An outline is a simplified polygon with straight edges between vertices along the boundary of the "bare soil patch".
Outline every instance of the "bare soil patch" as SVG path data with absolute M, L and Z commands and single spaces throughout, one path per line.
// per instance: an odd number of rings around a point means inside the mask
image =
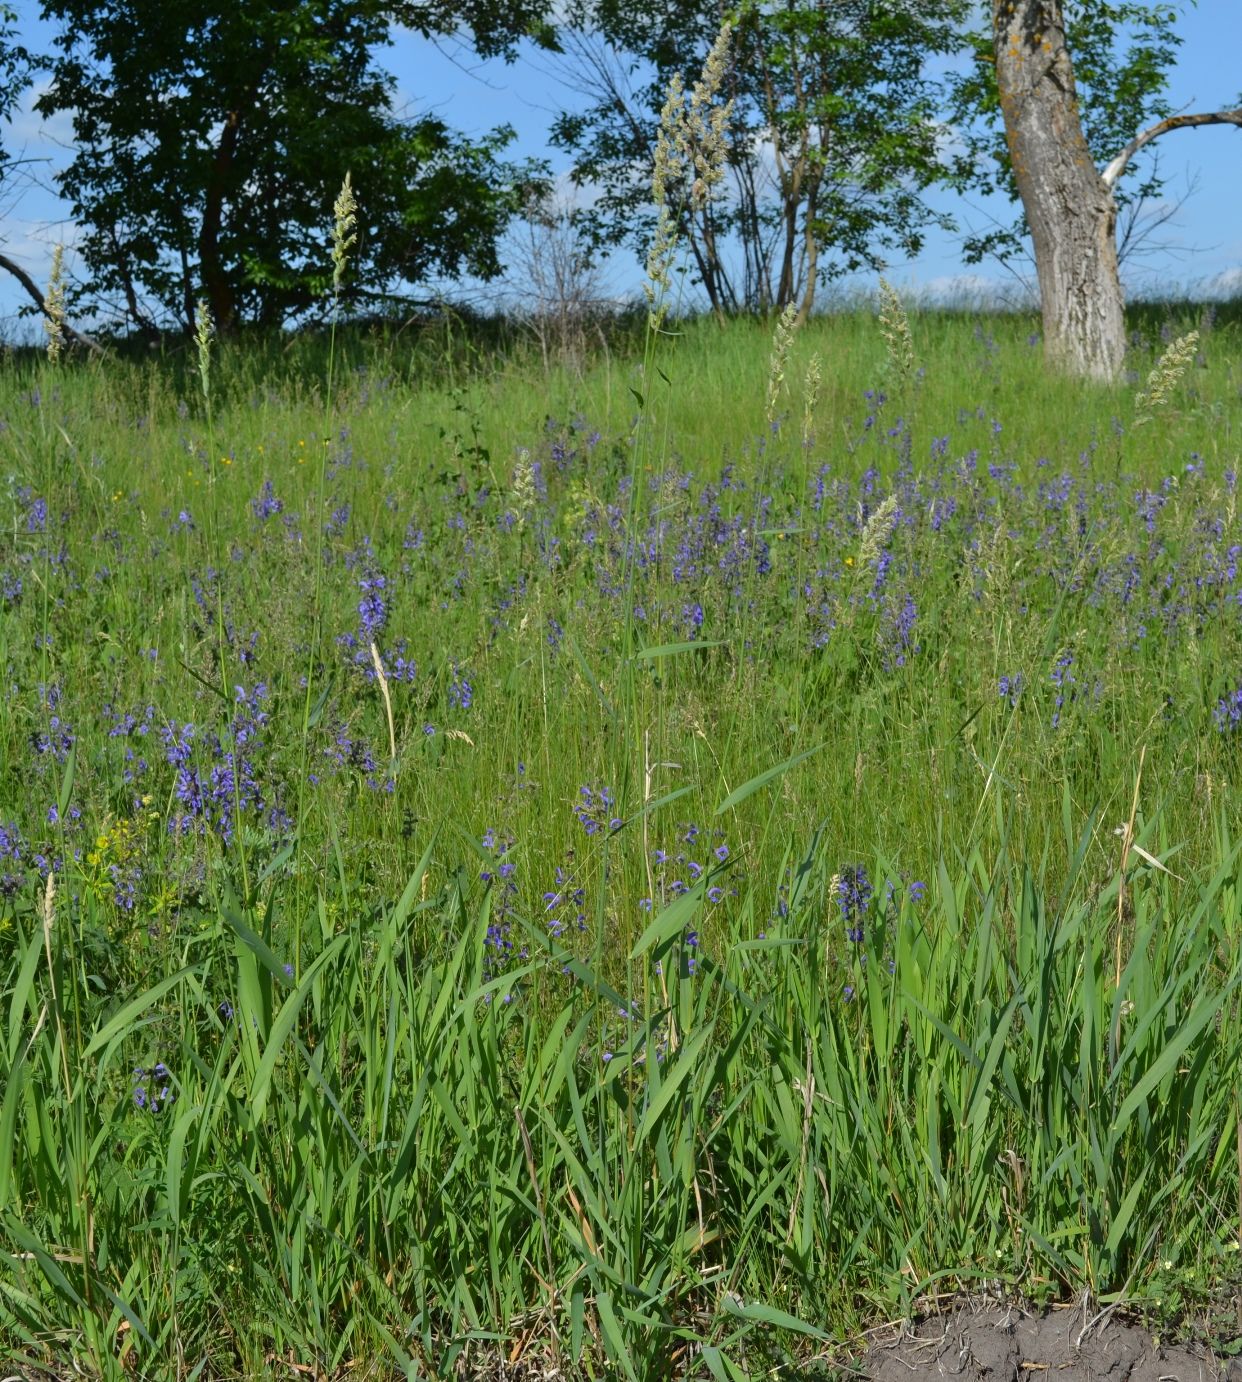
M 875 1343 L 862 1360 L 863 1374 L 873 1382 L 916 1382 L 923 1378 L 950 1378 L 965 1382 L 1242 1382 L 1242 1368 L 1236 1360 L 1217 1359 L 1207 1349 L 1181 1343 L 1163 1342 L 1135 1323 L 1110 1317 L 1093 1321 L 1079 1308 L 1063 1308 L 1034 1313 L 1003 1307 L 972 1309 L 962 1306 L 946 1314 L 930 1317 Z

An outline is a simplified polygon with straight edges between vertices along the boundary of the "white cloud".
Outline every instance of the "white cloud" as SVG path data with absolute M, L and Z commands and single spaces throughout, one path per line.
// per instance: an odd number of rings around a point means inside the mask
M 941 274 L 910 285 L 902 291 L 920 304 L 980 311 L 1010 310 L 1034 307 L 1037 301 L 1033 285 L 1022 283 L 1011 276 L 1003 279 L 975 273 Z
M 1242 264 L 1236 264 L 1219 271 L 1199 282 L 1204 296 L 1210 299 L 1217 298 L 1230 298 L 1242 295 Z

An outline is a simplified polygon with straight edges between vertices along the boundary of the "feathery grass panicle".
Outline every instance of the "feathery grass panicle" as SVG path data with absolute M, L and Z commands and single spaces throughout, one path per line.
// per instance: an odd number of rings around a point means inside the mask
M 333 286 L 334 303 L 338 303 L 350 250 L 357 242 L 357 204 L 352 190 L 351 174 L 347 172 L 334 204 L 334 221 L 332 234 Z
M 1167 347 L 1148 376 L 1146 388 L 1135 395 L 1136 416 L 1133 425 L 1139 426 L 1151 421 L 1156 411 L 1167 405 L 1174 391 L 1194 359 L 1200 338 L 1198 330 L 1193 330 L 1174 341 Z
M 727 68 L 732 26 L 726 19 L 705 60 L 700 79 L 693 88 L 684 121 L 684 140 L 687 157 L 693 164 L 695 175 L 690 197 L 691 206 L 696 210 L 702 209 L 710 198 L 713 188 L 723 179 L 725 156 L 725 136 L 732 112 L 732 100 L 717 105 L 716 101 Z
M 50 947 L 50 939 L 53 931 L 55 918 L 55 899 L 56 893 L 53 870 L 49 869 L 43 894 L 39 902 L 39 910 L 46 944 Z
M 646 278 L 643 289 L 648 306 L 648 323 L 651 330 L 658 332 L 668 312 L 668 296 L 671 286 L 670 274 L 677 241 L 676 219 L 665 204 L 658 208 L 656 228 L 646 259 Z
M 534 510 L 536 502 L 536 491 L 534 473 L 534 467 L 529 449 L 523 446 L 519 450 L 514 475 L 512 498 L 519 522 L 523 524 Z
M 669 83 L 657 130 L 652 179 L 653 202 L 658 206 L 664 206 L 676 192 L 685 168 L 683 131 L 685 122 L 685 103 L 684 84 L 679 73 L 674 73 Z
M 913 372 L 915 364 L 913 341 L 907 313 L 897 291 L 884 277 L 879 278 L 879 313 L 880 331 L 886 345 L 890 372 L 903 383 L 909 379 Z
M 785 373 L 794 332 L 798 309 L 796 303 L 790 303 L 781 312 L 775 327 L 769 365 L 765 414 L 766 421 L 770 428 L 775 418 L 777 406 L 785 385 Z
M 802 432 L 802 440 L 804 447 L 810 446 L 815 412 L 818 405 L 822 381 L 822 361 L 819 352 L 814 352 L 811 357 L 806 368 L 804 380 L 804 408 Z
M 60 361 L 65 343 L 65 288 L 63 270 L 63 259 L 64 245 L 58 243 L 54 248 L 47 292 L 43 303 L 45 313 L 44 326 L 47 336 L 47 356 L 50 363 L 56 366 Z
M 896 524 L 897 518 L 898 500 L 896 494 L 889 494 L 869 518 L 864 528 L 860 544 L 859 565 L 864 568 L 875 561 L 886 544 Z
M 657 222 L 654 236 L 647 255 L 644 293 L 649 309 L 649 324 L 652 330 L 659 330 L 667 311 L 667 300 L 671 285 L 670 275 L 677 242 L 677 215 L 670 202 L 683 178 L 685 163 L 680 132 L 684 125 L 685 111 L 684 88 L 679 74 L 674 74 L 670 82 L 658 127 L 652 178 L 653 201 L 657 209 Z
M 195 333 L 201 389 L 206 404 L 210 408 L 211 351 L 211 344 L 214 333 L 214 327 L 209 307 L 204 299 L 200 299 L 197 304 L 195 316 Z
M 980 579 L 979 599 L 991 617 L 1004 623 L 1009 605 L 1014 575 L 1014 555 L 1010 533 L 1010 525 L 1002 513 L 995 523 L 982 529 L 977 541 L 974 565 Z
M 719 107 L 715 103 L 726 68 L 732 26 L 726 20 L 706 58 L 699 81 L 694 84 L 688 106 L 682 77 L 675 73 L 670 80 L 657 131 L 652 180 L 653 202 L 657 210 L 656 230 L 647 256 L 644 288 L 650 329 L 659 330 L 667 313 L 672 265 L 679 237 L 679 221 L 683 211 L 703 211 L 724 172 L 725 134 L 731 113 L 731 101 Z M 694 173 L 688 192 L 684 188 L 685 177 Z

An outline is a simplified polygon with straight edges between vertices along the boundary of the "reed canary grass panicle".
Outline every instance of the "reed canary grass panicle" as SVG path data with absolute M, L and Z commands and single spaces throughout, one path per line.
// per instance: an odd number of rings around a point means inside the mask
M 56 892 L 53 872 L 49 870 L 43 895 L 40 900 L 39 909 L 45 942 L 49 950 L 49 964 L 50 962 L 50 940 L 54 926 L 55 910 L 55 898 Z
M 896 494 L 890 494 L 868 519 L 862 534 L 859 556 L 859 567 L 864 568 L 876 561 L 887 542 L 897 522 L 898 500 Z
M 333 285 L 334 307 L 338 305 L 350 249 L 357 243 L 357 204 L 352 190 L 351 174 L 347 172 L 334 204 L 334 222 L 332 235 Z
M 333 273 L 333 308 L 330 331 L 325 402 L 325 413 L 330 412 L 334 377 L 335 333 L 340 304 L 340 296 L 350 251 L 357 243 L 357 203 L 352 190 L 351 174 L 347 172 L 333 206 L 332 249 Z
M 693 163 L 695 176 L 690 195 L 691 207 L 697 211 L 706 206 L 713 189 L 723 178 L 725 155 L 725 136 L 732 112 L 732 100 L 717 106 L 716 101 L 726 71 L 731 37 L 731 23 L 726 20 L 705 60 L 700 79 L 693 88 L 684 119 L 684 141 L 687 158 Z
M 648 318 L 650 330 L 658 332 L 667 313 L 667 299 L 671 284 L 670 275 L 677 242 L 677 216 L 670 202 L 682 180 L 685 168 L 683 131 L 685 116 L 684 86 L 679 74 L 674 74 L 669 85 L 658 128 L 652 178 L 653 200 L 657 210 L 656 231 L 647 255 L 644 293 L 649 309 Z
M 519 450 L 514 476 L 512 499 L 519 523 L 524 524 L 530 514 L 534 511 L 536 500 L 536 490 L 534 466 L 529 449 L 524 447 Z
M 46 296 L 43 303 L 45 316 L 44 325 L 47 336 L 47 358 L 52 365 L 58 365 L 64 349 L 65 333 L 65 288 L 63 270 L 63 244 L 58 244 L 54 247 L 51 269 Z
M 1175 389 L 1194 360 L 1200 337 L 1196 329 L 1175 340 L 1167 347 L 1148 376 L 1146 388 L 1135 395 L 1136 416 L 1133 425 L 1140 426 L 1151 421 L 1158 410 L 1167 405 Z
M 206 406 L 210 409 L 211 343 L 214 333 L 214 328 L 209 308 L 205 300 L 200 299 L 197 304 L 195 316 L 195 333 L 201 389 Z
M 810 447 L 814 416 L 818 404 L 822 380 L 822 362 L 820 354 L 816 352 L 811 357 L 806 369 L 804 381 L 804 406 L 802 436 L 803 447 Z
M 726 21 L 715 40 L 687 103 L 684 84 L 678 73 L 670 81 L 657 132 L 652 179 L 653 202 L 657 210 L 656 231 L 647 255 L 644 293 L 649 309 L 649 328 L 658 332 L 666 316 L 671 269 L 679 237 L 678 228 L 682 212 L 703 212 L 723 175 L 725 156 L 725 135 L 731 114 L 731 101 L 717 107 L 716 100 L 727 66 L 731 27 Z M 686 174 L 694 174 L 687 194 L 684 188 Z
M 680 74 L 675 73 L 670 80 L 658 127 L 652 179 L 653 201 L 658 206 L 664 206 L 676 192 L 685 168 L 685 102 L 684 85 Z
M 794 332 L 798 309 L 796 304 L 790 303 L 783 310 L 778 319 L 774 332 L 769 371 L 765 417 L 769 428 L 774 421 L 778 402 L 784 389 L 786 368 Z
M 648 252 L 646 267 L 647 275 L 643 290 L 648 306 L 648 326 L 654 332 L 661 329 L 668 310 L 668 293 L 671 286 L 670 273 L 677 240 L 676 220 L 666 205 L 660 205 L 658 212 L 655 234 Z
M 886 345 L 890 372 L 903 383 L 911 377 L 915 364 L 913 341 L 908 316 L 899 295 L 890 283 L 881 276 L 879 280 L 879 319 L 881 335 Z

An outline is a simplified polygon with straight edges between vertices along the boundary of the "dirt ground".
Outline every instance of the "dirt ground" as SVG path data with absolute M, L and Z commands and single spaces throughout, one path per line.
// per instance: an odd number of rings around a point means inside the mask
M 918 1382 L 925 1378 L 952 1378 L 964 1382 L 1242 1382 L 1242 1362 L 1214 1358 L 1208 1350 L 1160 1341 L 1137 1325 L 1110 1317 L 1093 1319 L 1078 1308 L 1063 1308 L 1030 1315 L 1014 1308 L 957 1309 L 876 1341 L 862 1361 L 862 1374 L 873 1382 Z

